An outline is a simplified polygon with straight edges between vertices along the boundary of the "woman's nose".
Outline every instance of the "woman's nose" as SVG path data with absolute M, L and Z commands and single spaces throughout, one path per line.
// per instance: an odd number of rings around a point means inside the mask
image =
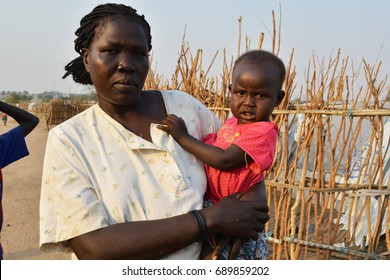
M 119 61 L 118 66 L 118 71 L 120 72 L 124 72 L 131 71 L 135 70 L 135 67 L 133 59 L 132 60 L 131 56 L 122 56 Z

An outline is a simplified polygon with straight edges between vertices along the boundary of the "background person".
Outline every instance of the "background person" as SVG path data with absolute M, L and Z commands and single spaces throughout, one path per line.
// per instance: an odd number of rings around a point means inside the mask
M 30 154 L 29 153 L 26 145 L 25 138 L 37 125 L 39 123 L 39 119 L 35 116 L 26 111 L 19 108 L 6 103 L 0 101 L 0 110 L 3 114 L 7 114 L 11 117 L 15 119 L 18 124 L 18 126 L 1 135 L 0 136 L 0 212 L 0 232 L 1 232 L 3 221 L 2 197 L 3 191 L 3 183 L 2 174 L 1 170 L 12 163 Z M 3 250 L 0 242 L 0 249 L 1 259 L 3 259 Z
M 7 124 L 8 116 L 4 111 L 2 114 L 2 120 L 5 127 Z

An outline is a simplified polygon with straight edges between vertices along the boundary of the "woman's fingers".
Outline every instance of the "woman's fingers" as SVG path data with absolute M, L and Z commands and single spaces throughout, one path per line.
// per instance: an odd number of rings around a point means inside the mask
M 211 231 L 221 233 L 227 236 L 235 236 L 247 239 L 257 239 L 257 233 L 264 229 L 264 223 L 268 221 L 269 217 L 268 214 L 257 209 L 255 201 L 246 201 L 238 200 L 233 197 L 226 197 L 215 205 L 208 208 L 203 209 L 206 215 L 206 220 L 210 220 L 217 222 L 216 226 L 210 229 Z
M 263 223 L 264 223 L 264 224 L 268 222 L 270 217 L 268 213 L 264 212 L 260 212 L 259 216 L 259 220 Z

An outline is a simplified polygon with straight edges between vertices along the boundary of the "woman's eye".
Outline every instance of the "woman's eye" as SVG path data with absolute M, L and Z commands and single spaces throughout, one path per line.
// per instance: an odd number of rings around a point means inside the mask
M 147 53 L 143 52 L 139 52 L 138 55 L 142 57 L 147 57 L 150 55 Z
M 112 54 L 118 53 L 117 52 L 117 50 L 115 49 L 106 49 L 102 51 L 105 53 Z

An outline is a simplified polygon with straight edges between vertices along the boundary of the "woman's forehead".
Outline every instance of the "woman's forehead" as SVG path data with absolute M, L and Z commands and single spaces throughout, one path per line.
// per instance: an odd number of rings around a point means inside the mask
M 102 18 L 98 23 L 96 26 L 95 31 L 95 35 L 100 34 L 100 35 L 105 33 L 107 29 L 108 28 L 112 29 L 119 28 L 123 27 L 125 25 L 129 25 L 125 28 L 133 28 L 133 26 L 138 25 L 142 26 L 141 25 L 140 23 L 134 20 L 133 20 L 129 17 L 122 16 L 120 17 L 110 17 Z
M 99 23 L 95 30 L 94 41 L 104 36 L 105 38 L 110 37 L 116 40 L 120 40 L 132 38 L 143 42 L 147 45 L 147 37 L 144 30 L 142 26 L 139 22 L 126 18 L 115 18 Z

